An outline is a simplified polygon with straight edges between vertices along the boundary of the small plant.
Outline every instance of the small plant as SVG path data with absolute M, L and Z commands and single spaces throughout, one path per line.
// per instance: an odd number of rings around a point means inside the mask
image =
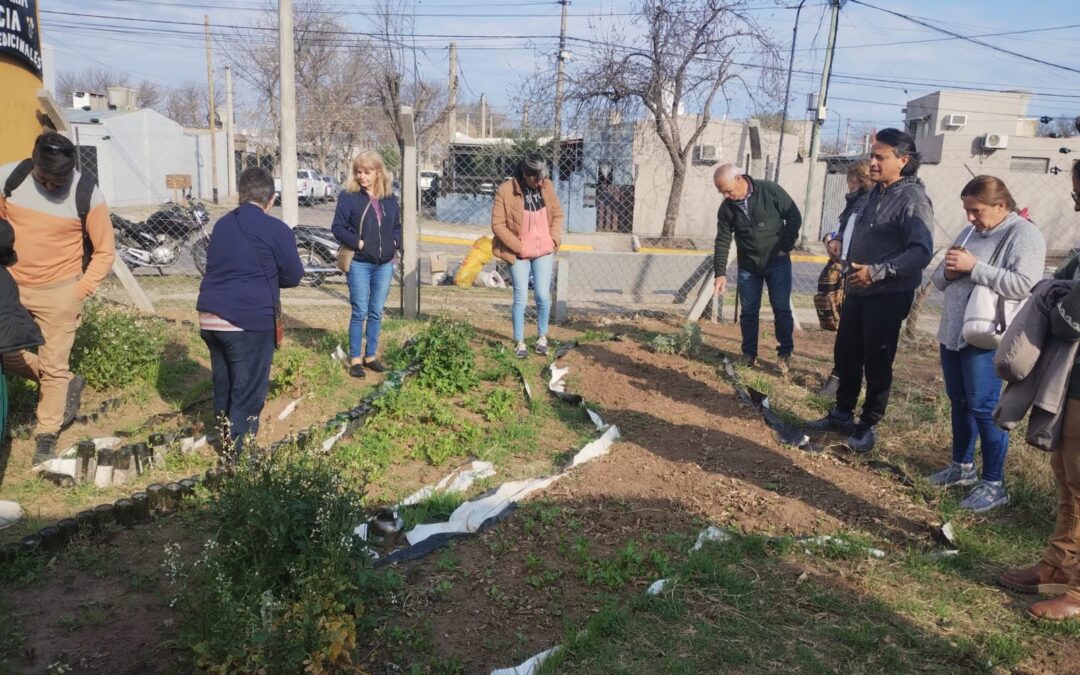
M 483 413 L 485 419 L 489 422 L 501 421 L 509 419 L 513 416 L 516 397 L 515 393 L 507 389 L 500 388 L 492 391 L 486 398 Z
M 90 301 L 84 307 L 81 326 L 77 332 L 71 354 L 71 369 L 80 374 L 93 389 L 104 391 L 121 388 L 138 381 L 150 382 L 156 379 L 166 341 L 164 326 L 160 321 L 97 302 Z
M 418 363 L 421 368 L 415 380 L 422 386 L 442 394 L 452 394 L 466 391 L 477 384 L 478 376 L 476 372 L 475 355 L 470 345 L 474 333 L 472 327 L 467 324 L 438 317 L 423 331 L 414 337 L 403 350 L 405 361 Z
M 364 517 L 361 492 L 342 478 L 339 469 L 323 458 L 314 458 L 287 447 L 269 456 L 242 464 L 227 476 L 209 507 L 213 534 L 193 564 L 179 562 L 175 548 L 167 552 L 166 566 L 178 591 L 176 602 L 183 613 L 181 641 L 195 652 L 198 667 L 209 672 L 324 672 L 348 666 L 356 643 L 358 621 L 362 615 L 365 571 L 361 547 L 352 530 Z
M 295 389 L 298 385 L 303 374 L 307 353 L 304 349 L 297 347 L 286 347 L 275 352 L 273 359 L 269 387 L 269 398 L 273 399 Z
M 692 355 L 698 352 L 703 345 L 700 328 L 695 322 L 684 326 L 682 332 L 674 334 L 658 334 L 649 343 L 650 348 L 656 353 L 679 355 Z

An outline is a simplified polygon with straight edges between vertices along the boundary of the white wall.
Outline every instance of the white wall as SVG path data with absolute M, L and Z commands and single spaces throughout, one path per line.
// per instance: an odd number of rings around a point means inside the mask
M 201 199 L 209 201 L 213 196 L 213 189 L 210 134 L 208 130 L 200 130 L 186 129 L 186 133 L 191 142 L 197 165 L 193 173 L 193 195 Z M 217 130 L 215 139 L 217 160 L 217 183 L 219 202 L 228 196 L 228 153 L 226 133 L 222 130 Z

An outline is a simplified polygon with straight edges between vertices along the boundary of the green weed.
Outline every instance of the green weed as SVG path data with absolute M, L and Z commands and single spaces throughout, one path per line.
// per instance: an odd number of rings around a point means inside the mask
M 79 373 L 92 388 L 101 391 L 119 389 L 136 382 L 152 382 L 155 378 L 166 345 L 166 333 L 161 321 L 90 300 L 84 306 L 81 326 L 77 332 L 71 354 L 72 370 Z

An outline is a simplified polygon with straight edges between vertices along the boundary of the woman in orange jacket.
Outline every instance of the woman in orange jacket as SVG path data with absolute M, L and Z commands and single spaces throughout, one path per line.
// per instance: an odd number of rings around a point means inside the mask
M 514 176 L 505 181 L 496 192 L 492 212 L 493 254 L 510 264 L 513 292 L 512 318 L 515 353 L 518 358 L 525 358 L 528 352 L 524 340 L 524 316 L 531 273 L 538 318 L 538 338 L 535 347 L 538 354 L 544 355 L 548 353 L 547 333 L 550 310 L 550 292 L 555 252 L 560 244 L 564 217 L 554 186 L 547 176 L 547 165 L 543 156 L 532 154 L 523 159 Z

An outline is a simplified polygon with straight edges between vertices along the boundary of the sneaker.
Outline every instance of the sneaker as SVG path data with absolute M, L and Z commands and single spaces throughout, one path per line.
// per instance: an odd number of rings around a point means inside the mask
M 40 434 L 35 437 L 36 447 L 32 462 L 32 467 L 38 466 L 55 457 L 58 438 L 58 434 Z
M 791 354 L 779 356 L 777 364 L 779 371 L 781 375 L 786 375 L 790 372 L 791 368 Z
M 974 464 L 964 464 L 952 462 L 950 466 L 935 473 L 928 477 L 928 482 L 932 485 L 937 487 L 946 488 L 957 486 L 969 486 L 978 483 L 978 478 Z
M 756 357 L 746 354 L 742 354 L 737 361 L 737 365 L 747 368 L 753 368 L 756 363 Z
M 830 375 L 826 381 L 817 393 L 820 397 L 835 399 L 838 390 L 839 382 L 839 378 L 834 375 Z
M 520 359 L 525 359 L 528 355 L 528 351 L 524 341 L 520 341 L 522 342 L 518 342 L 515 348 L 515 356 Z
M 832 432 L 847 436 L 851 435 L 855 429 L 855 423 L 850 419 L 844 419 L 836 416 L 831 413 L 822 418 L 808 422 L 804 425 L 804 429 L 808 431 L 823 432 Z
M 960 508 L 977 513 L 982 513 L 1004 505 L 1009 502 L 1009 497 L 1002 481 L 992 482 L 983 480 L 960 502 Z
M 546 336 L 541 336 L 537 341 L 535 346 L 535 350 L 537 354 L 545 356 L 548 354 L 548 344 Z
M 85 378 L 75 374 L 69 384 L 66 398 L 64 415 L 61 428 L 64 429 L 70 426 L 75 420 L 78 414 L 81 403 L 81 398 L 85 385 Z
M 861 454 L 869 452 L 872 450 L 876 442 L 876 434 L 874 426 L 857 423 L 852 433 L 845 441 L 846 445 L 852 450 Z

